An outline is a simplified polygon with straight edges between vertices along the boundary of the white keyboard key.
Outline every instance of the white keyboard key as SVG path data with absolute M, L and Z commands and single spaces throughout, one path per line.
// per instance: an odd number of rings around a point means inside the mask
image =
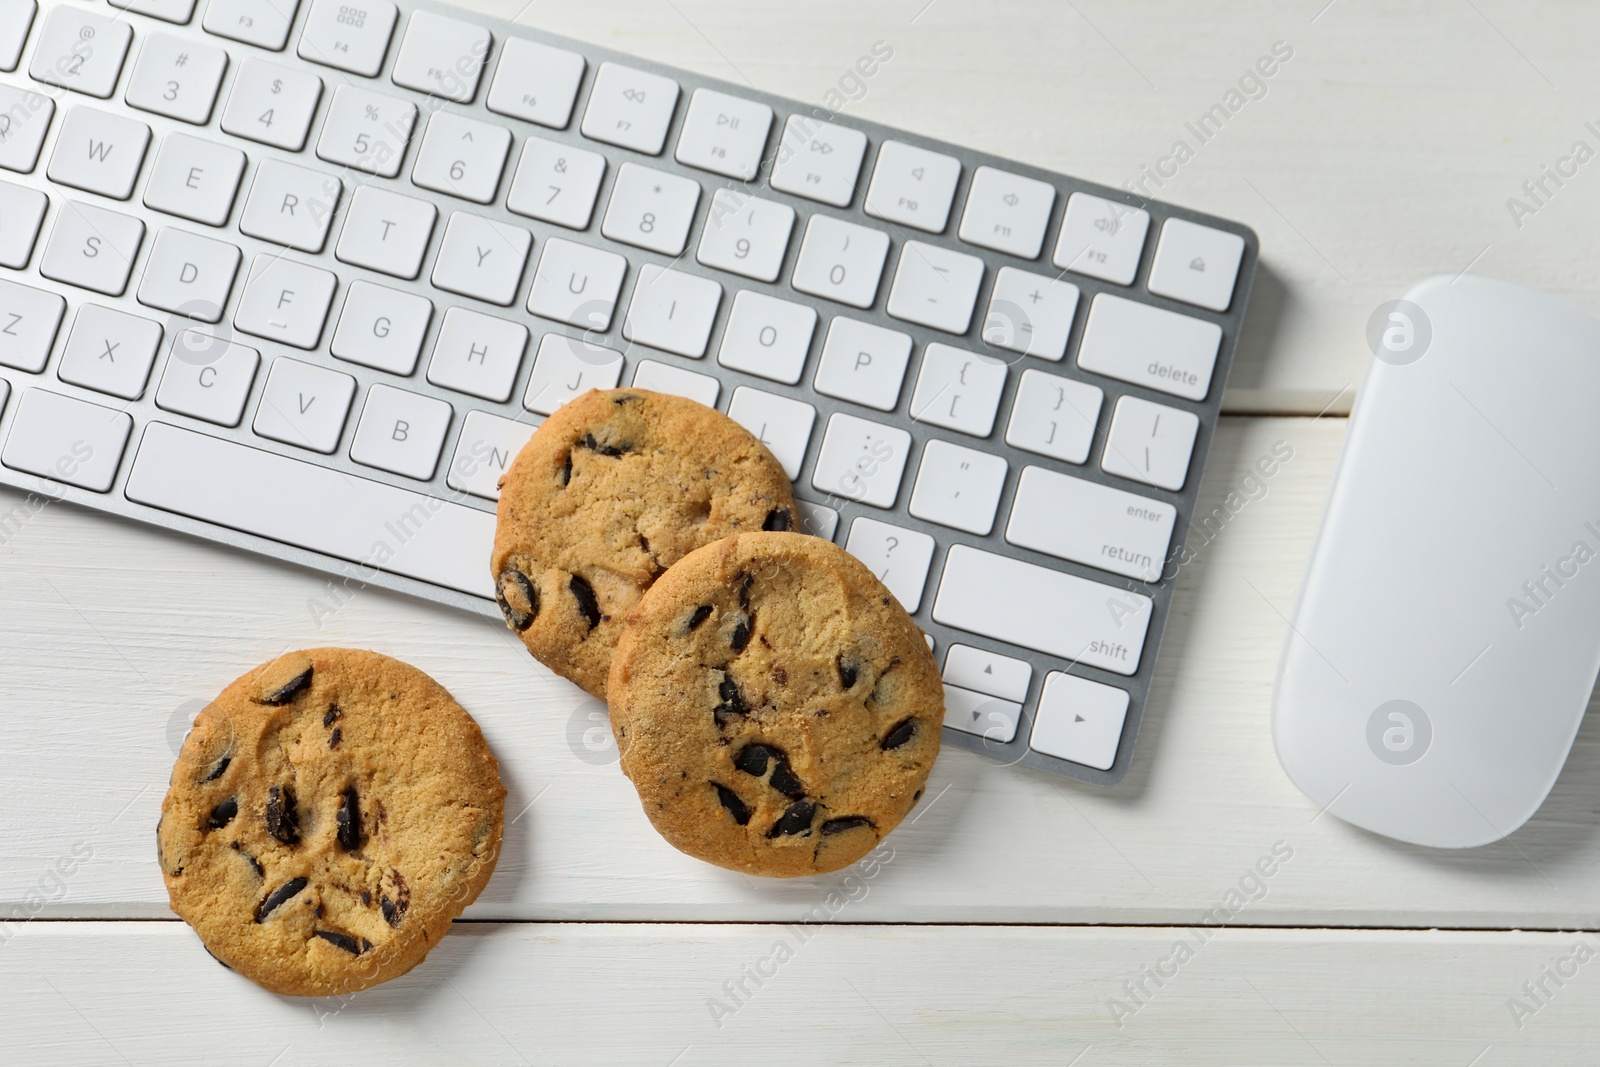
M 175 34 L 157 33 L 145 37 L 125 95 L 126 102 L 133 107 L 199 125 L 209 123 L 229 57 L 224 51 Z
M 24 390 L 0 459 L 7 467 L 96 492 L 107 492 L 114 480 L 132 428 L 132 418 L 125 413 L 39 389 Z
M 567 128 L 586 66 L 583 55 L 520 38 L 508 38 L 503 47 L 499 63 L 485 104 L 490 111 L 557 129 Z
M 1055 188 L 1049 183 L 982 165 L 974 173 L 958 235 L 963 242 L 1006 253 L 1024 259 L 1036 259 L 1042 248 L 1056 194 Z
M 411 16 L 395 62 L 391 77 L 396 84 L 458 103 L 468 103 L 474 99 L 485 61 L 491 48 L 492 35 L 482 27 L 425 11 L 415 11 Z
M 0 219 L 5 220 L 0 225 L 0 266 L 20 270 L 25 267 L 31 257 L 48 203 L 45 193 L 0 181 Z
M 1006 433 L 1006 442 L 1014 447 L 1075 464 L 1082 464 L 1088 456 L 1104 397 L 1103 391 L 1089 384 L 1029 369 L 1024 371 L 1019 383 Z
M 509 400 L 529 339 L 529 331 L 523 325 L 454 306 L 446 311 L 426 375 L 430 383 L 495 402 Z
M 605 156 L 537 137 L 529 137 L 525 142 L 507 201 L 507 208 L 516 213 L 578 230 L 586 229 L 590 222 L 606 166 Z
M 0 6 L 0 71 L 10 72 L 16 69 L 37 9 L 36 0 L 9 0 Z
M 1235 284 L 1245 245 L 1243 237 L 1180 219 L 1168 219 L 1163 225 L 1148 281 L 1149 292 L 1219 312 L 1225 312 L 1232 302 Z
M 599 66 L 581 125 L 581 132 L 585 137 L 652 155 L 660 155 L 675 111 L 680 88 L 672 79 L 642 71 L 613 62 L 604 62 Z
M 910 407 L 912 419 L 986 438 L 992 430 L 1007 373 L 1006 365 L 992 358 L 937 343 L 927 345 Z
M 45 136 L 49 129 L 56 105 L 47 97 L 0 84 L 0 167 L 20 173 L 29 173 L 35 168 Z
M 138 219 L 68 200 L 62 203 L 39 266 L 42 276 L 112 296 L 119 296 L 125 291 L 131 269 L 140 248 L 145 230 L 144 223 Z
M 1107 472 L 1176 492 L 1185 484 L 1199 424 L 1198 415 L 1130 396 L 1123 396 L 1118 401 L 1113 414 L 1101 466 Z
M 696 181 L 631 163 L 620 165 L 602 225 L 602 233 L 610 239 L 676 257 L 683 252 L 701 193 L 701 186 Z
M 132 28 L 120 15 L 114 18 L 91 13 L 76 5 L 58 5 L 48 11 L 29 66 L 29 74 L 34 80 L 58 86 L 103 99 L 111 96 L 121 72 L 132 37 Z
M 913 516 L 982 536 L 990 533 L 1009 466 L 1003 458 L 940 440 L 930 440 L 925 447 L 908 508 Z
M 135 400 L 143 394 L 163 336 L 162 325 L 150 320 L 94 304 L 84 304 L 78 309 L 56 375 L 63 381 L 129 400 Z
M 808 403 L 742 386 L 735 390 L 728 411 L 728 416 L 743 426 L 759 439 L 776 457 L 791 480 L 798 478 L 806 454 L 816 417 L 816 410 Z
M 343 192 L 341 180 L 329 171 L 311 169 L 273 159 L 265 159 L 260 164 L 240 217 L 239 228 L 245 234 L 312 253 L 319 253 L 324 247 L 331 222 L 337 211 Z
M 229 243 L 199 236 L 168 227 L 156 235 L 149 258 L 142 271 L 137 297 L 139 303 L 195 320 L 212 324 L 220 321 L 235 280 L 242 255 L 238 247 Z
M 709 407 L 714 407 L 720 395 L 721 383 L 714 377 L 689 371 L 654 360 L 641 360 L 637 365 L 632 385 L 636 387 L 685 397 Z
M 790 283 L 797 291 L 829 298 L 859 308 L 869 308 L 875 300 L 890 244 L 889 236 L 881 231 L 821 215 L 813 215 L 808 224 Z
M 438 110 L 430 118 L 411 178 L 414 185 L 484 204 L 494 201 L 513 136 L 509 129 Z
M 111 0 L 112 6 L 144 14 L 180 25 L 188 23 L 192 17 L 197 0 Z
M 126 485 L 128 499 L 158 508 L 431 583 L 487 599 L 493 596 L 492 580 L 482 561 L 488 558 L 494 537 L 496 515 L 331 469 L 154 422 L 146 428 Z M 263 507 L 262 500 L 295 502 L 293 507 Z M 421 513 L 430 517 L 420 523 L 408 518 Z M 385 552 L 375 559 L 373 547 L 382 544 Z M 398 523 L 405 535 L 397 540 L 394 528 Z
M 356 189 L 335 253 L 339 260 L 406 279 L 417 278 L 436 221 L 437 210 L 432 203 L 398 194 L 376 186 L 365 185 Z
M 725 188 L 715 191 L 697 252 L 697 259 L 704 264 L 766 282 L 776 282 L 786 253 L 796 214 L 789 206 L 750 196 L 732 189 Z
M 908 335 L 882 327 L 838 316 L 831 321 L 812 387 L 822 394 L 859 403 L 883 411 L 892 411 L 897 405 L 913 343 Z
M 355 379 L 348 375 L 281 356 L 273 361 L 253 423 L 253 432 L 258 436 L 329 455 L 337 448 L 356 388 Z
M 984 265 L 981 259 L 920 242 L 906 241 L 903 247 L 887 304 L 888 314 L 896 318 L 957 334 L 965 334 L 969 326 L 984 273 Z
M 396 6 L 388 0 L 313 0 L 297 49 L 300 58 L 367 77 L 376 76 L 382 67 L 398 14 Z
M 425 481 L 433 477 L 453 413 L 445 402 L 377 383 L 370 388 L 350 450 L 350 458 L 360 464 Z
M 945 229 L 961 172 L 959 159 L 893 140 L 881 143 L 864 204 L 867 214 L 932 233 L 940 233 Z
M 1033 668 L 1028 662 L 964 644 L 954 643 L 948 650 L 942 675 L 945 683 L 1019 703 L 1026 701 Z
M 568 401 L 592 389 L 612 389 L 618 384 L 625 364 L 623 354 L 615 350 L 557 333 L 546 333 L 541 340 L 522 403 L 527 410 L 545 415 L 551 414 Z
M 714 90 L 701 88 L 692 94 L 676 150 L 677 162 L 743 181 L 755 179 L 760 166 L 773 115 L 770 107 Z
M 1147 582 L 1154 582 L 1162 576 L 1176 518 L 1176 509 L 1171 505 L 1107 486 L 1031 466 L 1022 471 L 1005 536 L 1009 543 Z
M 900 602 L 907 612 L 915 613 L 919 608 L 935 546 L 934 539 L 926 534 L 859 516 L 852 524 L 845 547 L 847 551 L 867 566 Z
M 797 499 L 796 503 L 799 513 L 800 531 L 832 542 L 836 533 L 839 520 L 839 512 L 827 506 Z
M 452 212 L 431 276 L 432 284 L 438 288 L 508 307 L 515 299 L 533 242 L 533 236 L 526 230 L 463 212 Z
M 350 85 L 337 87 L 315 151 L 321 159 L 385 177 L 395 177 L 398 173 L 418 114 L 413 103 Z
M 0 365 L 34 373 L 42 371 L 47 361 L 65 310 L 65 301 L 61 296 L 0 278 Z
M 536 315 L 603 333 L 610 328 L 621 286 L 628 264 L 622 255 L 552 237 L 544 244 L 526 309 Z
M 945 702 L 944 726 L 981 737 L 993 744 L 1006 744 L 1014 739 L 1022 710 L 1020 703 L 946 684 L 944 688 Z
M 159 408 L 228 427 L 238 426 L 260 362 L 260 355 L 255 349 L 194 331 L 182 331 L 176 336 L 155 397 Z
M 983 329 L 983 340 L 989 345 L 1053 361 L 1060 361 L 1064 356 L 1080 297 L 1079 288 L 1071 283 L 1004 266 L 997 274 Z
M 860 131 L 829 123 L 818 122 L 807 116 L 797 114 L 791 116 L 787 121 L 770 179 L 773 188 L 837 207 L 847 207 L 853 199 L 867 144 L 867 136 Z
M 881 508 L 893 507 L 912 445 L 911 436 L 905 430 L 836 412 L 830 418 L 812 475 L 812 487 L 823 493 Z
M 286 45 L 291 27 L 298 10 L 299 0 L 208 0 L 202 24 L 207 32 L 273 51 L 281 51 Z
M 263 253 L 255 256 L 234 317 L 234 326 L 241 331 L 307 350 L 317 348 L 338 280 L 331 272 L 289 260 L 281 256 Z
M 818 319 L 814 308 L 743 289 L 735 297 L 719 351 L 718 361 L 721 365 L 792 385 L 800 380 Z
M 226 133 L 296 152 L 304 148 L 323 87 L 322 80 L 314 74 L 252 59 L 241 62 L 222 117 L 221 127 Z
M 359 280 L 351 283 L 330 347 L 333 356 L 346 361 L 404 376 L 412 374 L 419 358 L 422 344 L 433 313 L 433 305 L 427 298 Z
M 1138 271 L 1150 219 L 1147 211 L 1078 191 L 1069 197 L 1052 261 L 1056 267 L 1123 285 L 1131 284 Z
M 3 378 L 0 378 L 0 414 L 4 413 L 11 391 L 10 382 Z
M 1047 675 L 1028 744 L 1036 751 L 1101 770 L 1109 770 L 1115 762 L 1129 703 L 1129 694 L 1124 690 L 1060 672 L 1051 672 Z
M 1082 369 L 1195 401 L 1203 400 L 1208 393 L 1223 334 L 1217 324 L 1102 292 L 1094 298 L 1079 348 L 1078 365 Z
M 451 489 L 496 502 L 500 495 L 500 482 L 516 457 L 543 420 L 536 418 L 526 422 L 508 419 L 485 412 L 475 410 L 467 412 L 453 458 L 447 470 L 447 484 Z
M 47 169 L 48 178 L 56 183 L 122 200 L 130 197 L 151 138 L 149 127 L 137 121 L 79 105 L 67 112 Z
M 623 326 L 623 336 L 629 341 L 692 358 L 703 357 L 722 297 L 722 286 L 710 279 L 650 264 L 640 266 L 639 276 Z
M 246 163 L 245 154 L 236 149 L 184 134 L 169 134 L 161 141 L 143 199 L 146 207 L 212 226 L 224 226 L 231 212 Z
M 957 544 L 949 549 L 932 612 L 937 622 L 1026 648 L 1129 676 L 1136 673 L 1151 617 L 1152 603 L 1148 597 L 1019 560 Z

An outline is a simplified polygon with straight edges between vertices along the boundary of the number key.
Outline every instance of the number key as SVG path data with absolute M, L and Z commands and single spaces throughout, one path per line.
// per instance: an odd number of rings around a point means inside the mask
M 494 201 L 513 135 L 506 128 L 440 111 L 433 114 L 429 122 L 412 176 L 413 184 L 483 204 Z
M 342 85 L 337 88 L 316 149 L 319 158 L 385 177 L 396 177 L 417 115 L 417 108 L 409 102 L 349 85 Z
M 813 215 L 809 222 L 792 278 L 792 287 L 801 292 L 826 297 L 860 308 L 869 308 L 875 300 L 890 243 L 888 235 L 883 232 L 822 215 Z
M 614 63 L 600 64 L 581 126 L 584 137 L 658 156 L 663 148 L 680 93 L 678 84 L 670 79 Z
M 589 225 L 606 165 L 606 159 L 599 154 L 531 136 L 525 143 L 507 201 L 507 209 L 519 214 L 579 230 L 586 229 Z
M 199 44 L 172 34 L 152 34 L 145 39 L 126 93 L 126 102 L 133 107 L 199 125 L 209 122 L 228 59 L 224 50 Z
M 795 211 L 787 205 L 749 196 L 732 188 L 722 188 L 714 194 L 697 254 L 698 262 L 770 283 L 777 279 L 788 245 L 795 218 Z
M 64 5 L 50 9 L 35 48 L 28 72 L 33 79 L 103 99 L 110 97 L 120 74 L 132 36 L 131 27 L 119 18 L 107 18 Z
M 292 151 L 299 151 L 304 147 L 312 119 L 323 89 L 322 81 L 317 76 L 257 60 L 246 60 L 241 65 L 221 120 L 222 129 L 229 134 Z
M 620 168 L 602 226 L 602 232 L 607 238 L 676 257 L 683 252 L 701 192 L 699 184 L 693 180 L 625 162 Z

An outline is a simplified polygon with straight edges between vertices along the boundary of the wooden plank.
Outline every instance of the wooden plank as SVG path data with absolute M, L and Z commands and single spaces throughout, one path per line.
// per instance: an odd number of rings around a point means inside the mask
M 1595 935 L 1498 932 L 1268 931 L 1169 929 L 576 925 L 465 925 L 454 932 L 411 974 L 356 996 L 305 1000 L 272 996 L 212 962 L 187 927 L 172 923 L 33 923 L 0 946 L 8 1063 L 251 1065 L 634 1063 L 679 1067 L 710 1064 L 1032 1065 L 1195 1064 L 1592 1064 L 1598 1051 L 1593 1019 L 1600 1006 Z
M 325 644 L 373 647 L 415 663 L 441 679 L 483 723 L 511 789 L 505 859 L 473 916 L 492 919 L 787 920 L 815 896 L 820 882 L 759 882 L 687 859 L 659 841 L 606 748 L 592 753 L 585 742 L 606 739 L 602 708 L 531 660 L 505 629 L 378 591 L 339 592 L 313 574 L 53 505 L 33 516 L 0 547 L 0 803 L 6 831 L 0 874 L 0 919 L 37 904 L 38 914 L 86 918 L 167 916 L 152 833 L 173 757 L 194 709 L 244 669 L 289 648 Z M 1282 635 L 1343 433 L 1343 419 L 1225 419 L 1204 493 L 1208 514 L 1182 583 L 1134 768 L 1122 786 L 1107 792 L 947 750 L 918 815 L 890 838 L 896 854 L 857 916 L 872 921 L 1186 922 L 1218 904 L 1278 841 L 1293 849 L 1260 898 L 1239 909 L 1234 923 L 1568 927 L 1592 922 L 1600 881 L 1592 798 L 1600 788 L 1600 722 L 1586 727 L 1554 795 L 1530 826 L 1503 844 L 1454 854 L 1389 843 L 1324 816 L 1286 780 L 1272 750 L 1266 715 Z M 49 871 L 75 848 L 93 851 L 59 887 Z M 1275 450 L 1285 456 L 1269 480 L 1250 473 Z M 21 498 L 0 493 L 0 516 Z
M 842 111 L 1119 187 L 1160 166 L 1172 175 L 1148 189 L 1161 198 L 1244 221 L 1261 234 L 1263 271 L 1226 400 L 1230 411 L 1314 413 L 1360 378 L 1366 357 L 1364 327 L 1375 308 L 1424 275 L 1473 269 L 1550 289 L 1600 310 L 1600 277 L 1586 223 L 1600 213 L 1600 182 L 1586 165 L 1558 186 L 1541 176 L 1582 141 L 1600 151 L 1600 136 L 1587 128 L 1596 76 L 1589 45 L 1600 32 L 1600 7 L 1554 2 L 1282 4 L 1257 0 L 1222 5 L 1110 2 L 902 0 L 887 5 L 828 0 L 777 8 L 728 0 L 616 0 L 610 4 L 524 5 L 524 0 L 475 0 L 485 9 L 551 30 L 814 103 L 845 101 Z M 854 65 L 879 39 L 890 43 L 895 56 L 867 79 L 855 80 Z M 1238 85 L 1278 41 L 1293 52 L 1269 79 Z M 1236 108 L 1202 141 L 1190 128 L 1218 104 Z M 1542 180 L 1549 195 L 1529 198 L 1522 183 Z M 1515 196 L 1536 210 L 1515 218 L 1507 202 Z M 1173 147 L 1182 140 L 1193 154 L 1180 165 Z

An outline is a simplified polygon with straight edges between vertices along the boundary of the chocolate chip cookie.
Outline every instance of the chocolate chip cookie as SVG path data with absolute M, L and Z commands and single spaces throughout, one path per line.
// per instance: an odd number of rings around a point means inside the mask
M 675 847 L 708 862 L 754 875 L 793 876 L 833 871 L 859 859 L 897 825 L 919 798 L 939 749 L 943 710 L 943 684 L 921 631 L 870 570 L 831 542 L 795 533 L 751 533 L 723 539 L 686 555 L 646 592 L 621 636 L 609 675 L 610 712 L 622 764 L 655 828 Z
M 240 677 L 199 713 L 178 757 L 157 829 L 158 854 L 173 910 L 194 928 L 213 957 L 273 992 L 291 995 L 343 995 L 395 977 L 414 967 L 486 885 L 499 858 L 505 793 L 495 759 L 476 723 L 437 682 L 407 664 L 367 651 L 325 648 L 287 654 Z
M 565 404 L 534 433 L 503 479 L 492 565 L 499 603 L 509 626 L 539 661 L 604 700 L 608 668 L 625 616 L 656 579 L 688 552 L 723 537 L 744 531 L 789 530 L 796 524 L 792 487 L 780 464 L 762 443 L 729 417 L 686 398 L 634 389 L 589 392 Z

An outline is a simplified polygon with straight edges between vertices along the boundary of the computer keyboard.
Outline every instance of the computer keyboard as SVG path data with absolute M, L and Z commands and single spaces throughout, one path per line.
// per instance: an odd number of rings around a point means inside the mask
M 457 9 L 385 0 L 182 0 L 0 0 L 0 483 L 322 569 L 348 594 L 379 585 L 498 618 L 488 564 L 499 476 L 542 419 L 579 391 L 625 385 L 679 393 L 722 409 L 763 438 L 795 481 L 806 531 L 838 541 L 875 571 L 928 633 L 947 683 L 946 741 L 1009 763 L 1108 785 L 1127 771 L 1258 251 L 1245 227 Z

